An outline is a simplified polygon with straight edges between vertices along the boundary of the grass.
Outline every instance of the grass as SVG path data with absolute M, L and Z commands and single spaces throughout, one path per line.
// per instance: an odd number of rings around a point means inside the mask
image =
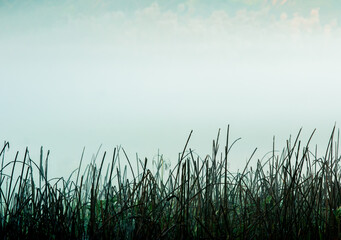
M 339 156 L 339 136 L 333 128 L 325 154 L 320 157 L 309 149 L 310 138 L 305 145 L 300 139 L 301 130 L 294 141 L 289 140 L 281 153 L 277 154 L 273 148 L 271 157 L 264 163 L 258 162 L 254 169 L 248 166 L 252 156 L 242 172 L 232 174 L 227 167 L 231 148 L 235 142 L 230 141 L 228 127 L 225 146 L 219 153 L 220 130 L 212 148 L 212 153 L 203 159 L 195 155 L 188 145 L 192 132 L 189 137 L 175 167 L 165 174 L 162 157 L 156 164 L 156 169 L 153 173 L 147 166 L 148 160 L 137 159 L 137 167 L 133 169 L 132 162 L 122 148 L 115 148 L 111 156 L 104 153 L 99 164 L 94 159 L 86 166 L 85 171 L 81 173 L 84 149 L 78 170 L 74 171 L 68 179 L 48 179 L 48 152 L 45 157 L 42 148 L 38 164 L 31 160 L 27 148 L 23 159 L 19 161 L 17 152 L 14 160 L 7 162 L 4 156 L 10 144 L 6 141 L 0 153 L 1 160 L 0 183 L 0 239 L 225 239 L 341 239 L 341 204 Z M 104 162 L 110 158 L 110 164 L 104 168 Z M 128 161 L 126 167 L 121 164 L 122 160 Z

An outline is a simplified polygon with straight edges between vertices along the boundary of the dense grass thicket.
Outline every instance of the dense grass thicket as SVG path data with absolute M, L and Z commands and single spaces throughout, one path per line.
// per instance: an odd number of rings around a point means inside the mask
M 164 165 L 161 157 L 154 172 L 147 167 L 148 159 L 131 161 L 122 148 L 115 148 L 110 157 L 105 153 L 89 163 L 84 171 L 80 171 L 82 166 L 82 158 L 79 167 L 68 179 L 48 179 L 48 154 L 41 153 L 40 161 L 35 162 L 31 160 L 27 148 L 23 159 L 18 159 L 18 152 L 14 160 L 8 160 L 5 156 L 10 143 L 5 143 L 1 151 L 0 191 L 0 239 L 7 239 L 225 239 L 341 239 L 341 194 L 339 144 L 339 136 L 334 127 L 327 148 L 322 156 L 317 156 L 316 151 L 309 148 L 310 138 L 306 144 L 300 141 L 300 131 L 296 139 L 289 139 L 282 152 L 278 154 L 274 150 L 266 162 L 257 161 L 256 167 L 245 166 L 243 172 L 231 173 L 228 168 L 229 154 L 234 142 L 230 141 L 228 127 L 226 142 L 220 150 L 218 142 L 220 133 L 213 142 L 212 154 L 202 158 L 198 157 L 188 146 L 190 135 L 176 166 L 164 173 Z M 120 164 L 123 160 L 127 162 L 127 166 Z M 103 164 L 110 159 L 110 165 Z

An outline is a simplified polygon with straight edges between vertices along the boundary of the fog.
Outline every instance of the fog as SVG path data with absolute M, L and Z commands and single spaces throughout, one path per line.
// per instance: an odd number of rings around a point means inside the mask
M 111 3 L 106 1 L 90 2 L 72 1 L 59 3 L 34 1 L 23 4 L 15 2 L 0 4 L 0 140 L 10 141 L 9 159 L 19 150 L 21 158 L 27 145 L 32 159 L 38 161 L 40 146 L 50 150 L 50 170 L 52 175 L 67 175 L 78 166 L 83 147 L 86 146 L 85 161 L 89 162 L 93 153 L 103 144 L 102 149 L 111 152 L 115 146 L 121 145 L 133 160 L 137 152 L 140 158 L 154 159 L 158 151 L 174 166 L 190 132 L 194 131 L 189 146 L 203 157 L 211 152 L 212 141 L 221 127 L 221 146 L 225 143 L 226 128 L 230 123 L 231 139 L 242 138 L 232 150 L 230 157 L 230 169 L 242 168 L 254 149 L 258 148 L 255 159 L 261 158 L 272 149 L 272 138 L 276 135 L 276 150 L 282 150 L 289 135 L 295 136 L 303 126 L 302 140 L 306 142 L 313 129 L 318 128 L 311 145 L 317 144 L 323 153 L 333 126 L 341 121 L 340 102 L 340 30 L 335 12 L 338 3 L 330 2 L 328 6 L 316 0 L 310 5 L 300 5 L 292 1 L 245 2 L 228 6 L 213 1 L 211 9 L 199 1 L 175 2 L 168 6 L 159 2 L 133 2 L 127 4 Z

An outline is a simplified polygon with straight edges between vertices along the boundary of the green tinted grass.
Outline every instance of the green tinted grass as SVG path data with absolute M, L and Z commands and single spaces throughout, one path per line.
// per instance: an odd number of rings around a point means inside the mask
M 318 156 L 309 147 L 310 138 L 307 143 L 301 142 L 299 133 L 294 141 L 289 140 L 281 153 L 277 154 L 274 149 L 265 164 L 258 160 L 255 168 L 248 166 L 253 154 L 242 172 L 231 173 L 228 168 L 229 154 L 235 141 L 229 140 L 229 127 L 227 131 L 225 145 L 221 150 L 219 145 L 220 131 L 212 146 L 212 153 L 201 159 L 188 147 L 189 137 L 175 167 L 171 169 L 166 168 L 161 156 L 155 164 L 157 170 L 151 171 L 148 167 L 148 159 L 131 161 L 122 148 L 115 148 L 111 154 L 105 153 L 96 161 L 95 157 L 81 173 L 84 151 L 79 166 L 68 178 L 48 179 L 48 151 L 45 155 L 42 148 L 38 164 L 31 159 L 27 148 L 23 159 L 18 159 L 18 152 L 13 160 L 7 160 L 5 155 L 10 143 L 5 143 L 0 153 L 1 160 L 0 183 L 0 239 L 7 239 L 285 239 L 341 239 L 341 204 L 339 154 L 339 136 L 334 127 L 326 150 L 323 156 Z M 120 164 L 124 160 L 128 165 Z

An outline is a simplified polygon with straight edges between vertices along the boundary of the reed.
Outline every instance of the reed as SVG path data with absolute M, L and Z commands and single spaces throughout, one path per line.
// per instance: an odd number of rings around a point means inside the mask
M 136 169 L 123 148 L 115 148 L 111 157 L 105 152 L 97 165 L 98 152 L 82 173 L 84 148 L 79 167 L 68 178 L 48 179 L 48 151 L 45 157 L 42 147 L 38 165 L 30 158 L 29 149 L 25 151 L 24 159 L 18 160 L 18 152 L 13 161 L 5 161 L 5 154 L 10 145 L 6 141 L 0 153 L 2 160 L 0 174 L 0 239 L 263 239 L 341 239 L 341 189 L 339 161 L 339 134 L 334 127 L 330 137 L 328 146 L 323 156 L 319 157 L 309 147 L 310 139 L 304 144 L 300 139 L 301 130 L 293 141 L 289 140 L 281 153 L 277 154 L 273 147 L 272 154 L 264 164 L 259 159 L 254 169 L 249 166 L 253 153 L 242 172 L 232 173 L 228 170 L 229 153 L 234 143 L 229 138 L 229 127 L 226 136 L 226 143 L 223 150 L 219 152 L 220 130 L 212 146 L 212 154 L 200 159 L 188 146 L 192 132 L 189 137 L 175 167 L 166 174 L 162 157 L 158 157 L 154 173 L 148 167 L 148 160 L 136 159 Z M 110 162 L 105 168 L 105 162 L 110 158 Z M 121 164 L 123 160 L 127 162 L 125 166 Z

